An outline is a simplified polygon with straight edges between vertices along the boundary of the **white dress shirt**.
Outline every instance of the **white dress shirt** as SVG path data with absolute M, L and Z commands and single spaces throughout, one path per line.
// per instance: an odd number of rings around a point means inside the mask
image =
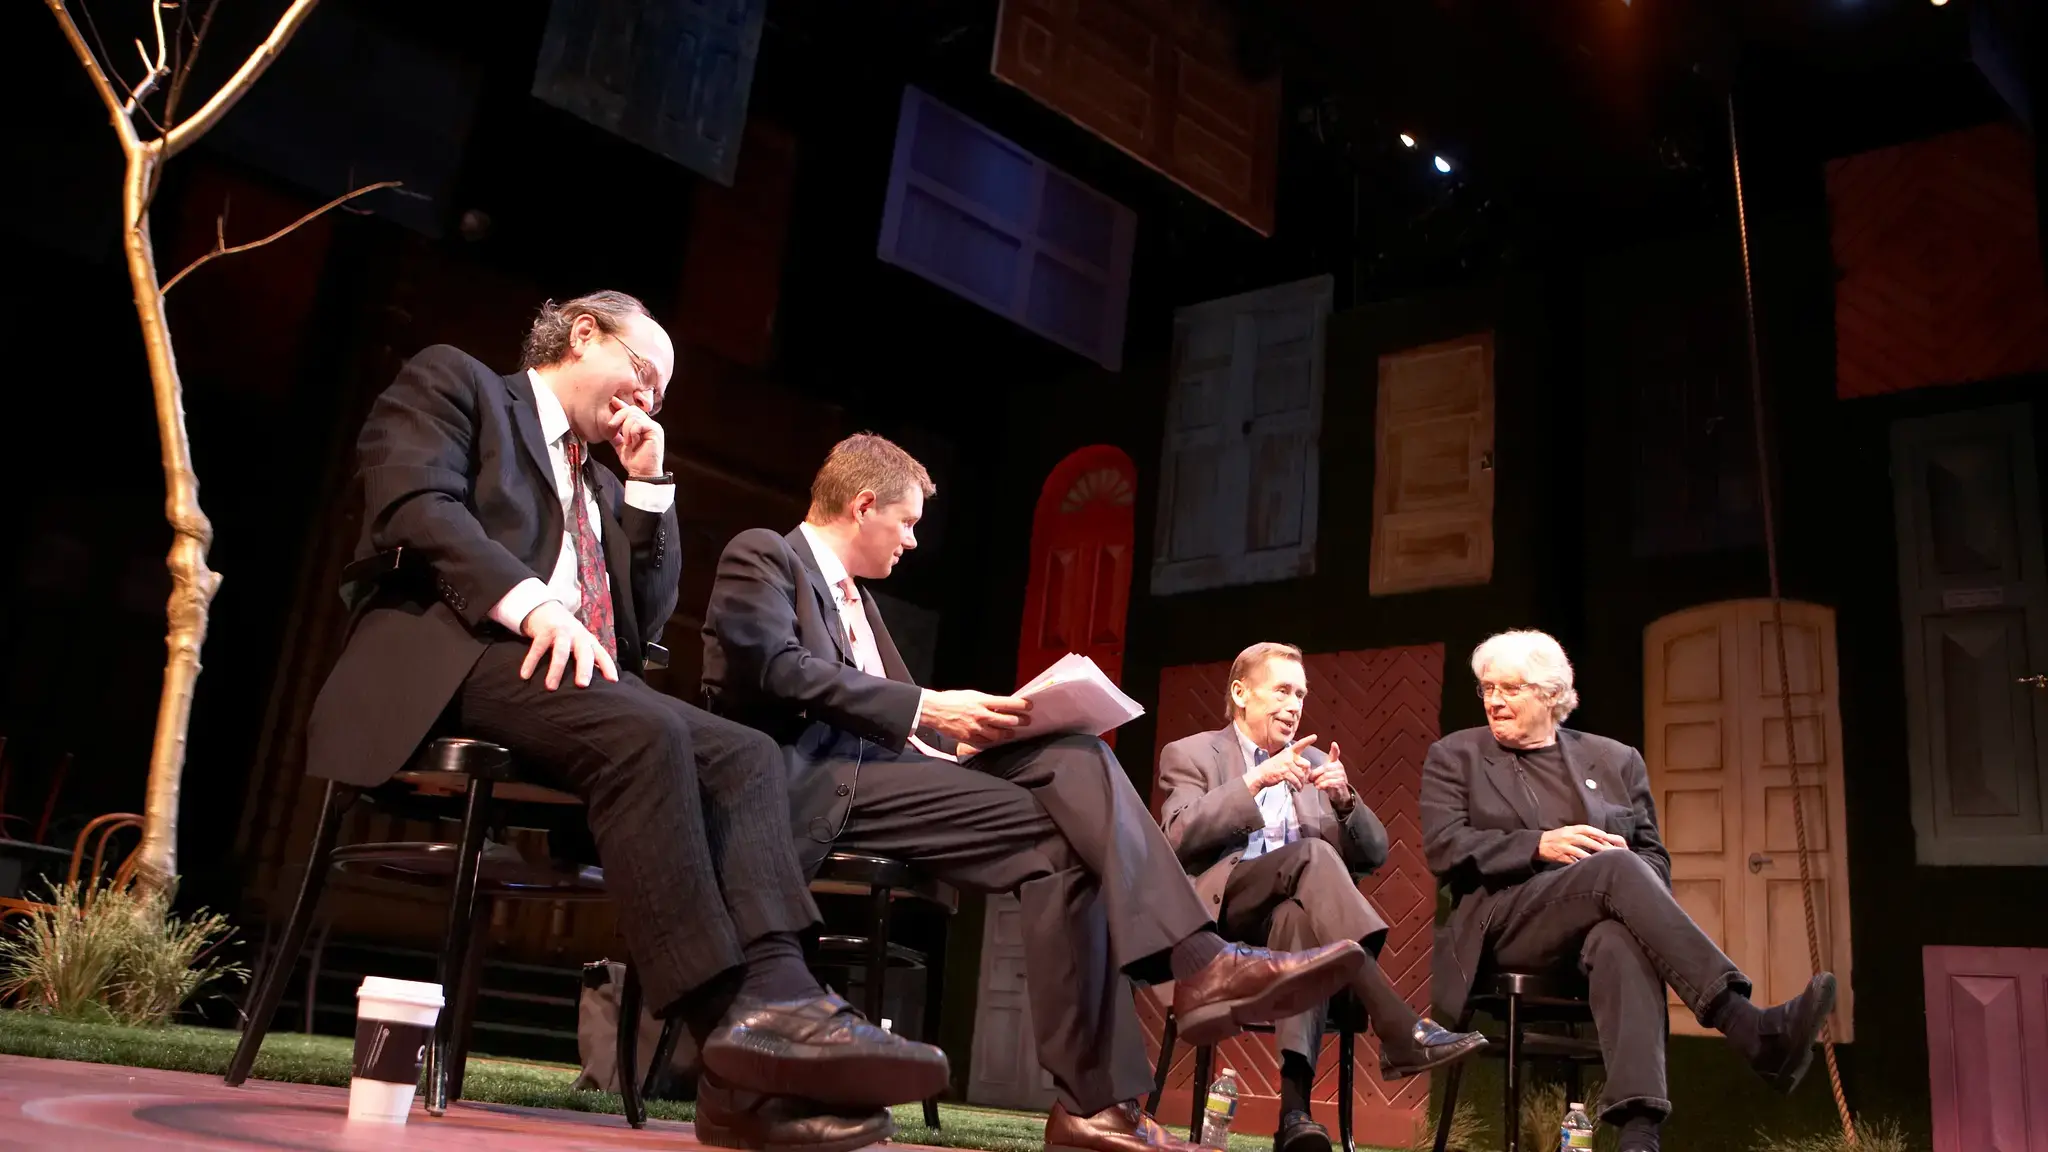
M 581 605 L 575 544 L 572 536 L 575 514 L 570 504 L 574 489 L 564 444 L 571 432 L 566 411 L 535 370 L 529 370 L 540 427 L 554 475 L 556 495 L 564 514 L 563 543 L 551 576 L 546 582 L 531 577 L 514 586 L 490 611 L 491 618 L 514 633 L 519 633 L 524 620 L 542 601 L 555 600 L 574 613 Z M 673 484 L 654 484 L 629 480 L 624 484 L 624 498 L 627 505 L 659 515 L 672 507 L 675 491 Z M 584 486 L 585 513 L 595 540 L 602 543 L 602 522 L 597 503 L 597 485 L 587 480 Z
M 1284 780 L 1267 786 L 1256 793 L 1255 802 L 1266 824 L 1263 828 L 1250 834 L 1242 860 L 1250 860 L 1298 840 L 1300 836 L 1299 820 L 1295 809 L 1293 788 Z M 1259 756 L 1260 750 L 1242 731 L 1233 724 L 1248 772 L 1257 767 L 1263 758 Z
M 801 522 L 798 529 L 808 544 L 833 597 L 843 633 L 851 636 L 854 659 L 860 672 L 887 678 L 879 652 L 878 641 L 860 603 L 849 599 L 846 586 L 851 582 L 846 568 L 820 534 L 807 522 Z M 908 742 L 926 755 L 949 760 L 955 759 L 931 748 L 914 734 L 918 718 L 913 716 L 912 730 L 907 736 Z M 918 716 L 922 714 L 924 702 L 930 690 L 921 690 Z

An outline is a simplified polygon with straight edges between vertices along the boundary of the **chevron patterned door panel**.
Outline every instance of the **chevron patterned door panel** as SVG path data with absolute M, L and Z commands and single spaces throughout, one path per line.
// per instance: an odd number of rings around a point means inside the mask
M 1389 862 L 1360 886 L 1391 926 L 1380 961 L 1395 986 L 1417 1010 L 1427 1010 L 1436 887 L 1421 854 L 1418 801 L 1421 766 L 1429 745 L 1439 736 L 1444 650 L 1440 644 L 1307 655 L 1309 695 L 1301 732 L 1317 734 L 1319 747 L 1341 743 L 1351 784 L 1387 826 L 1391 843 Z M 1429 1081 L 1422 1076 L 1387 1084 L 1379 1078 L 1377 1041 L 1361 1035 L 1356 1048 L 1356 1142 L 1363 1144 L 1406 1147 L 1429 1102 Z M 1161 673 L 1157 722 L 1157 745 L 1222 726 L 1230 661 L 1164 668 Z M 1250 1034 L 1218 1046 L 1214 1068 L 1231 1067 L 1239 1073 L 1241 1098 L 1236 1132 L 1270 1135 L 1278 1121 L 1278 1062 L 1270 1035 Z M 1160 1110 L 1162 1122 L 1184 1131 L 1192 1106 L 1193 1049 L 1178 1044 Z M 1317 1118 L 1335 1130 L 1337 1081 L 1335 1034 L 1325 1036 L 1313 1099 Z M 1155 1064 L 1165 1016 L 1153 989 L 1139 993 L 1139 1009 Z M 1154 786 L 1155 813 L 1163 798 Z
M 1837 395 L 1844 399 L 2048 370 L 2048 283 L 2044 283 L 2030 142 L 2020 131 L 2000 122 L 1828 162 L 1827 184 L 1836 285 Z

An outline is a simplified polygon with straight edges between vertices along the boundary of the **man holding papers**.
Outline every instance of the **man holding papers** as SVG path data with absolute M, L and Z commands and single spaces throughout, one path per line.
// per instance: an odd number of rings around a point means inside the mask
M 1227 937 L 1283 948 L 1305 947 L 1336 941 L 1358 941 L 1377 954 L 1389 927 L 1358 889 L 1353 873 L 1368 873 L 1385 863 L 1389 842 L 1382 822 L 1351 789 L 1335 743 L 1327 755 L 1312 746 L 1316 736 L 1299 734 L 1308 685 L 1301 651 L 1289 644 L 1254 643 L 1237 656 L 1230 673 L 1224 728 L 1174 741 L 1161 751 L 1159 783 L 1168 794 L 1162 812 L 1163 829 Z M 1481 1033 L 1451 1033 L 1410 1009 L 1375 964 L 1363 965 L 1349 982 L 1381 1043 L 1382 1076 L 1390 1081 L 1451 1063 L 1485 1046 Z M 1308 1107 L 1323 1020 L 1320 1007 L 1277 1024 L 1274 1037 L 1281 1054 L 1281 1119 L 1275 1135 L 1275 1152 L 1331 1152 L 1327 1131 L 1313 1120 Z
M 1108 1152 L 1185 1147 L 1138 1109 L 1152 1079 L 1129 982 L 1173 980 L 1182 1036 L 1207 1044 L 1320 1004 L 1366 962 L 1355 940 L 1288 954 L 1225 944 L 1127 775 L 1097 735 L 1136 714 L 1134 705 L 1080 658 L 1062 662 L 1016 696 L 922 689 L 912 682 L 880 616 L 859 581 L 885 578 L 915 541 L 914 527 L 934 489 L 927 471 L 897 445 L 863 433 L 837 444 L 814 481 L 806 521 L 785 535 L 758 528 L 738 535 L 721 555 L 704 628 L 704 690 L 711 710 L 765 730 L 786 750 L 794 839 L 807 869 L 832 849 L 871 852 L 909 861 L 962 888 L 1017 893 L 1027 924 L 1027 979 L 1040 1060 L 1060 1088 L 1044 1134 L 1047 1146 Z

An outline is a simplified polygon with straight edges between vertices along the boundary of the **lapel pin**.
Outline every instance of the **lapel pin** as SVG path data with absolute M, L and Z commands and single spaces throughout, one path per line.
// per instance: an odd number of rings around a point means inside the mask
M 1592 778 L 1587 778 L 1585 782 L 1587 789 L 1597 789 L 1598 786 L 1596 781 Z

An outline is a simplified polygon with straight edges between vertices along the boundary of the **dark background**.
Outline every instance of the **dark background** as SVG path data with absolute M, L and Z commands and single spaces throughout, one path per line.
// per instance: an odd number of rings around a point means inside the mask
M 1443 730 L 1481 722 L 1462 659 L 1490 631 L 1528 625 L 1555 633 L 1575 659 L 1584 704 L 1573 725 L 1641 744 L 1642 627 L 1675 608 L 1767 592 L 1760 528 L 1744 513 L 1698 529 L 1704 546 L 1646 556 L 1666 496 L 1657 463 L 1703 414 L 1669 407 L 1670 380 L 1706 381 L 1727 468 L 1751 469 L 1743 297 L 1724 99 L 1737 95 L 1786 594 L 1837 609 L 1860 1041 L 1845 1051 L 1852 1102 L 1925 1124 L 1928 1073 L 1918 954 L 1925 944 L 2048 946 L 2037 908 L 2043 869 L 1914 866 L 1886 429 L 1895 417 L 2032 398 L 2039 377 L 1836 401 L 1825 159 L 2015 116 L 1969 56 L 1970 3 L 1289 3 L 1249 6 L 1247 61 L 1285 74 L 1277 232 L 1263 239 L 988 73 L 995 2 L 773 3 L 749 110 L 795 139 L 796 171 L 770 367 L 754 371 L 691 349 L 664 417 L 673 443 L 707 469 L 693 494 L 692 575 L 671 643 L 688 642 L 719 533 L 762 516 L 789 520 L 825 444 L 859 427 L 896 437 L 927 461 L 940 484 L 921 547 L 885 590 L 940 617 L 933 678 L 942 686 L 1012 687 L 1032 503 L 1054 463 L 1090 442 L 1123 447 L 1142 478 L 1124 686 L 1149 704 L 1162 666 L 1226 658 L 1253 639 L 1289 638 L 1319 652 L 1440 641 L 1447 651 Z M 296 726 L 334 648 L 332 566 L 352 543 L 347 451 L 367 401 L 407 354 L 446 338 L 509 368 L 524 321 L 539 299 L 614 286 L 672 319 L 704 180 L 529 95 L 546 5 L 329 0 L 242 109 L 172 168 L 152 212 L 165 274 L 205 248 L 224 199 L 232 241 L 276 227 L 342 187 L 402 173 L 414 197 L 380 193 L 273 246 L 205 268 L 173 292 L 171 313 L 215 568 L 223 573 L 193 717 L 179 840 L 185 899 L 252 915 L 304 799 L 295 786 Z M 62 844 L 93 813 L 140 807 L 163 657 L 163 490 L 146 376 L 116 234 L 120 160 L 103 114 L 45 11 L 17 4 L 4 16 L 16 64 L 4 81 L 16 124 L 7 313 L 15 318 L 15 514 L 0 557 L 0 725 L 13 775 L 5 811 L 34 818 L 65 754 L 72 755 L 49 838 Z M 1320 556 L 1312 578 L 1163 598 L 1146 593 L 1173 308 L 1325 271 L 1338 279 L 1326 371 Z M 1137 212 L 1139 229 L 1123 372 L 1111 374 L 873 255 L 899 97 L 912 82 Z M 1375 356 L 1483 326 L 1497 333 L 1495 563 L 1490 585 L 1375 599 L 1368 595 Z M 952 927 L 946 1040 L 959 1068 L 969 1047 L 979 916 L 971 905 Z M 250 0 L 224 9 L 194 88 L 241 57 L 279 7 Z M 1446 178 L 1392 140 L 1413 125 L 1457 164 Z M 97 11 L 109 47 L 141 33 L 129 10 Z M 2004 62 L 2039 78 L 2038 38 L 2009 40 Z M 1119 736 L 1126 754 L 1152 745 L 1149 717 Z M 458 219 L 488 213 L 488 234 L 466 240 Z

